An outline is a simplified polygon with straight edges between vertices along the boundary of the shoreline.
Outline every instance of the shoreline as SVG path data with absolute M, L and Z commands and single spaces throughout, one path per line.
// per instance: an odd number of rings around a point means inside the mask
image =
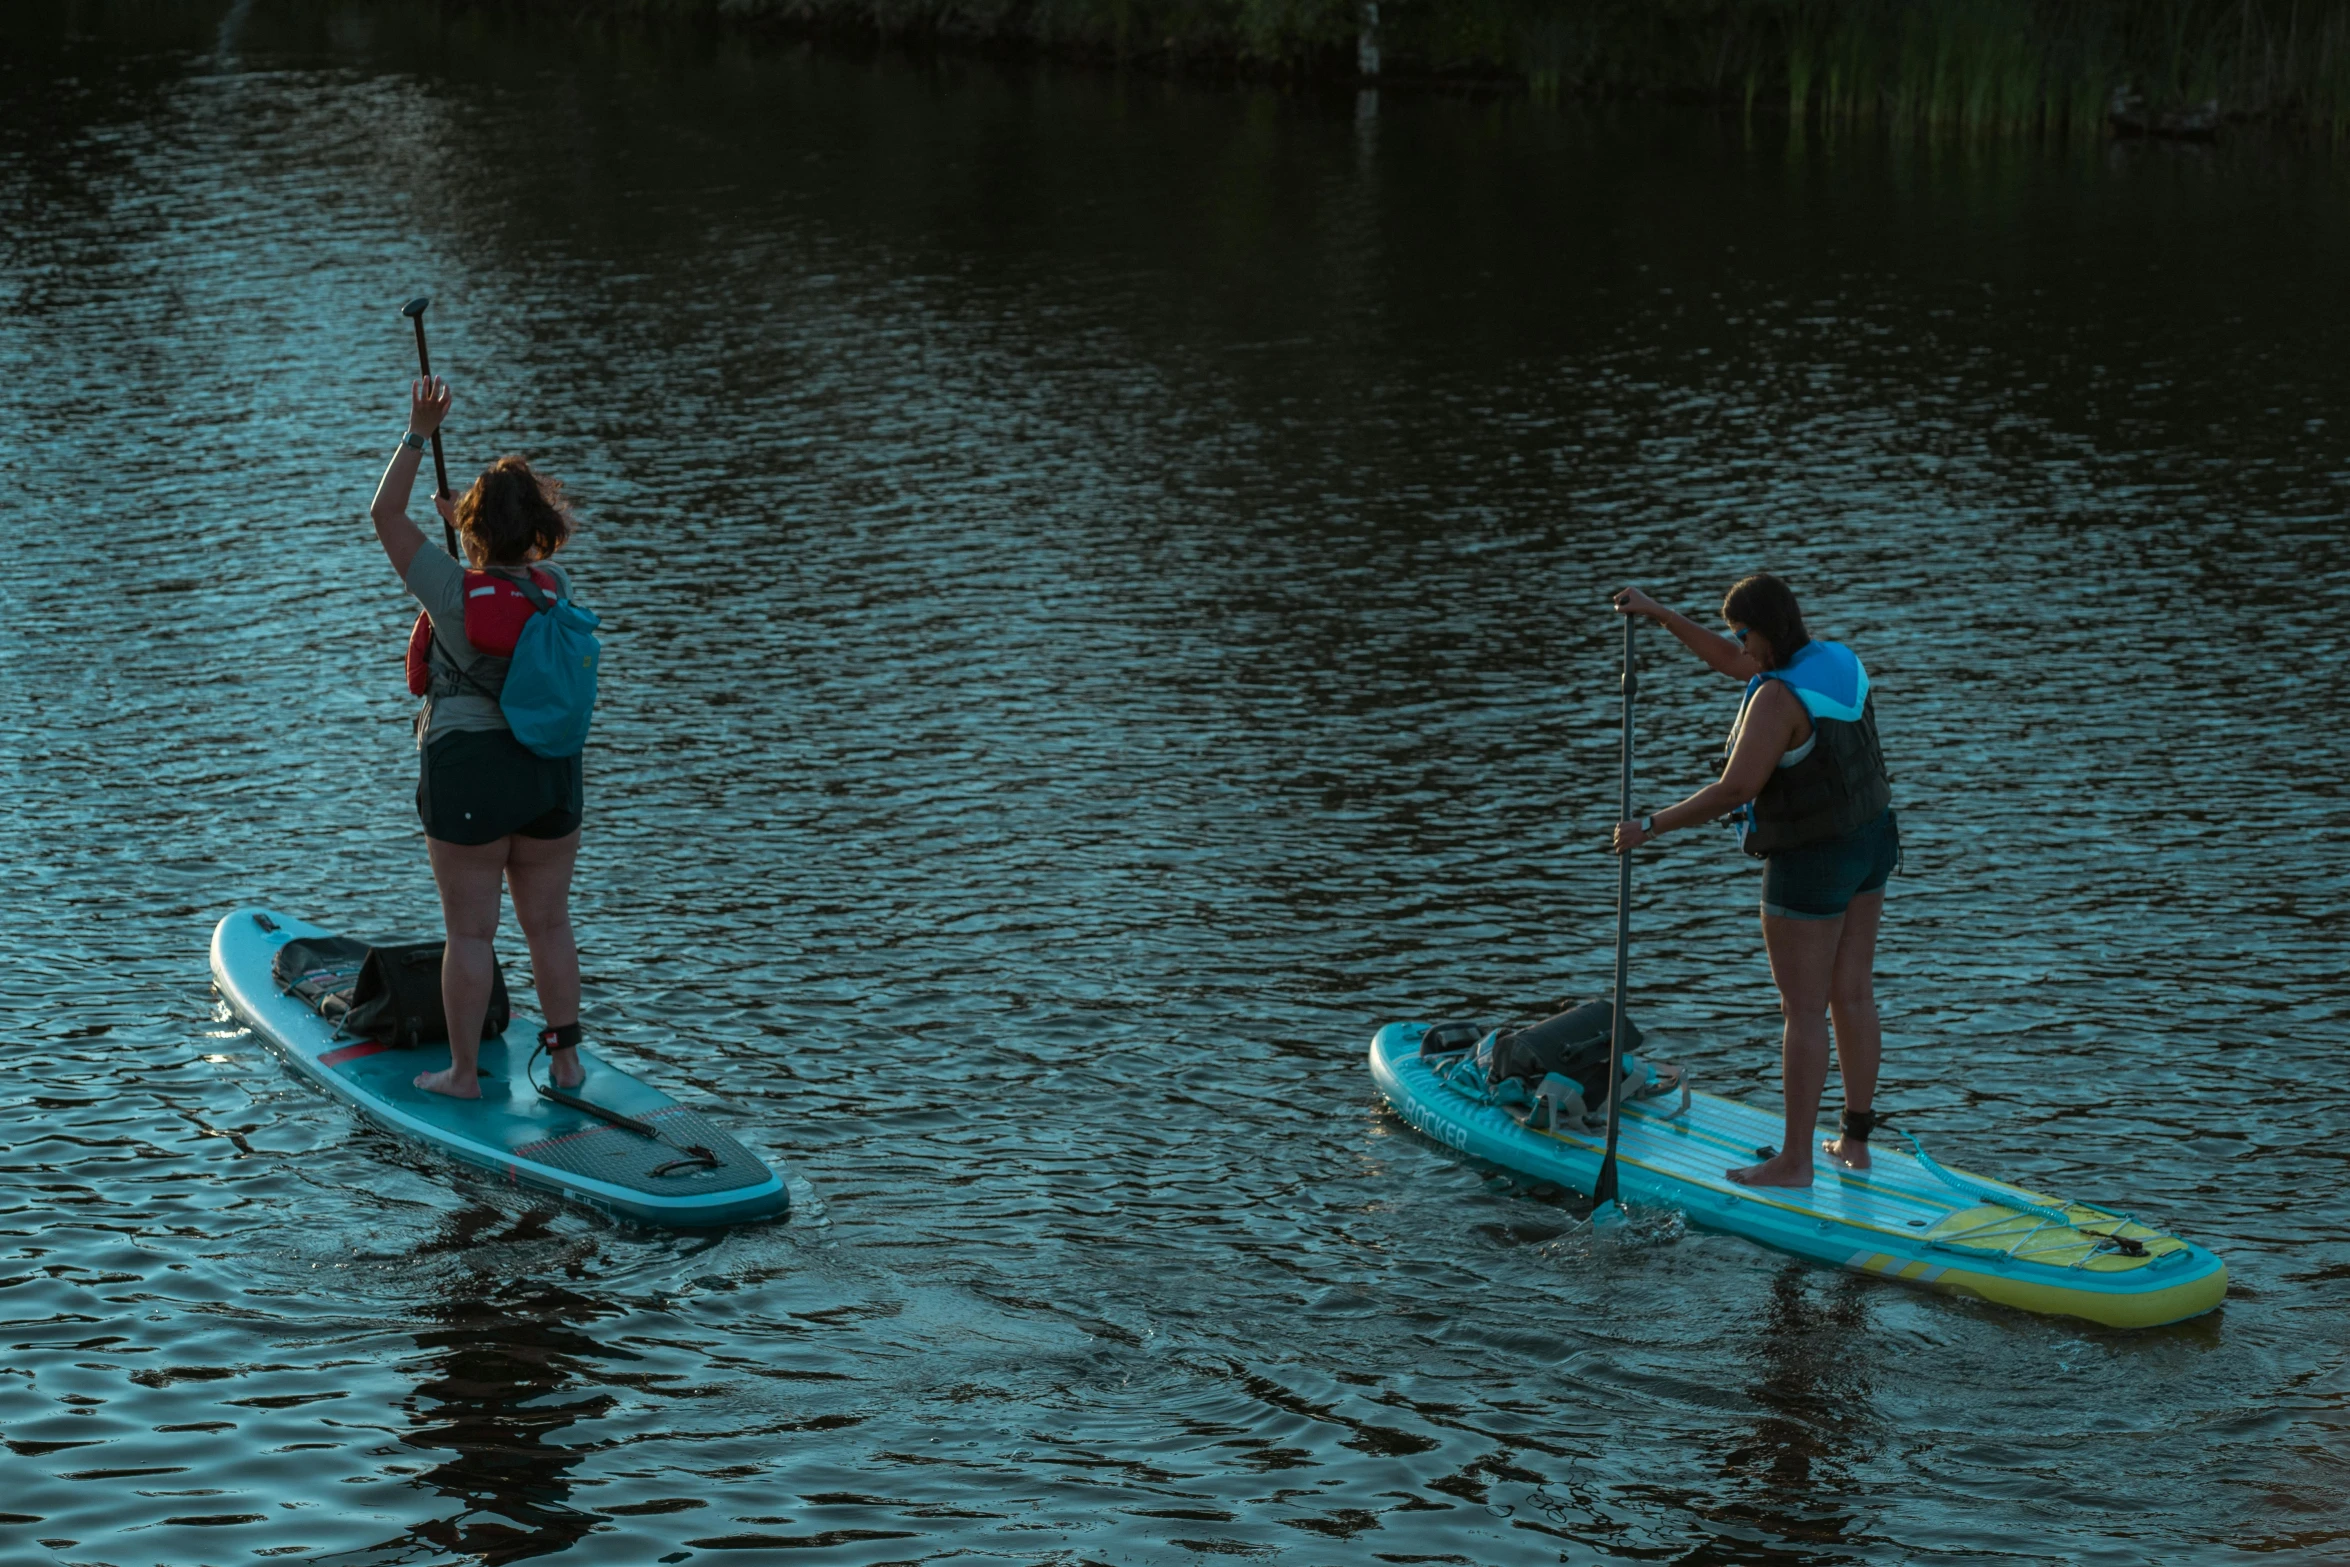
M 1273 0 L 936 0 L 922 7 L 877 0 L 441 0 L 447 13 L 517 12 L 799 44 L 847 53 L 869 51 L 1063 65 L 1172 78 L 1260 82 L 1297 89 L 1389 89 L 1560 102 L 1646 102 L 1939 139 L 2163 138 L 2206 141 L 2249 128 L 2332 142 L 2350 137 L 2350 0 L 1830 0 L 1803 8 L 1777 0 L 1721 0 L 1664 11 L 1642 0 L 1593 0 L 1572 10 L 1555 0 L 1326 0 L 1281 6 Z

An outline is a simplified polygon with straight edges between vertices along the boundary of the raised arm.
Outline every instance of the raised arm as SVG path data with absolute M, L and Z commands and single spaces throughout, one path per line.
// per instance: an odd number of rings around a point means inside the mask
M 1642 615 L 1656 620 L 1715 671 L 1743 682 L 1764 671 L 1760 663 L 1744 651 L 1742 644 L 1703 627 L 1693 619 L 1661 605 L 1636 588 L 1627 588 L 1614 595 L 1613 604 L 1618 613 Z
M 405 514 L 426 442 L 445 417 L 453 399 L 449 387 L 442 378 L 432 377 L 413 382 L 408 430 L 416 439 L 404 441 L 390 460 L 370 509 L 377 536 L 396 572 L 405 580 L 409 565 L 425 542 L 425 535 Z

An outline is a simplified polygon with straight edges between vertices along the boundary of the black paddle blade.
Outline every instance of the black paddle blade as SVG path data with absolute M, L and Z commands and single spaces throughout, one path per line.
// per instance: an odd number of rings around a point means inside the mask
M 412 319 L 420 318 L 428 308 L 430 303 L 429 296 L 418 296 L 405 304 L 399 312 L 405 317 Z

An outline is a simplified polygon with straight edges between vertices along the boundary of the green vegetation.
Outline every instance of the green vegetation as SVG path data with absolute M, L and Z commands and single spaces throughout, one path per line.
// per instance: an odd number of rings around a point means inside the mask
M 2105 126 L 2118 89 L 2147 122 L 2179 130 L 2253 119 L 2304 128 L 2332 140 L 2350 133 L 2350 0 L 1376 0 L 1386 77 L 1517 83 L 1541 98 L 1634 96 L 1711 103 L 1808 122 L 1938 135 L 2084 135 Z M 1351 77 L 1366 0 L 599 0 L 607 12 L 686 15 L 742 26 L 1034 50 L 1175 67 L 1217 65 L 1273 74 Z M 599 6 L 564 0 L 570 13 Z

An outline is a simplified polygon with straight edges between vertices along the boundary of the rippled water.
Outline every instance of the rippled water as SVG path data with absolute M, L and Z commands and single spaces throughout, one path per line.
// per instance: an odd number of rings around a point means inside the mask
M 1020 1561 L 2325 1562 L 2350 1554 L 2345 921 L 2350 775 L 2337 668 L 2349 608 L 2342 170 L 2293 148 L 1890 149 L 1684 115 L 1304 97 L 457 21 L 429 8 L 186 5 L 12 15 L 0 59 L 0 763 L 10 901 L 0 907 L 0 1560 L 33 1562 Z M 2219 1313 L 2129 1336 L 1835 1275 L 1649 1214 L 1626 1240 L 1591 1235 L 1571 1201 L 1467 1169 L 1376 1104 L 1360 1056 L 1379 1019 L 1524 1016 L 1607 983 L 1615 629 L 1602 595 L 1629 579 L 1698 610 L 1753 565 L 1783 569 L 1875 671 L 1911 858 L 1888 909 L 1886 1097 L 1946 1158 L 2146 1212 L 2221 1250 L 2234 1282 Z M 495 1188 L 353 1123 L 223 1018 L 204 965 L 210 923 L 256 898 L 366 934 L 433 931 L 398 660 L 409 610 L 363 523 L 411 371 L 398 302 L 427 290 L 459 469 L 519 448 L 571 479 L 587 521 L 574 568 L 612 633 L 579 898 L 593 1037 L 792 1169 L 791 1222 L 702 1238 L 632 1232 Z M 1634 1004 L 1712 1086 L 1773 1102 L 1776 1032 L 1747 863 L 1702 833 L 1640 861 Z M 1660 804 L 1703 778 L 1730 694 L 1651 636 L 1642 795 Z

